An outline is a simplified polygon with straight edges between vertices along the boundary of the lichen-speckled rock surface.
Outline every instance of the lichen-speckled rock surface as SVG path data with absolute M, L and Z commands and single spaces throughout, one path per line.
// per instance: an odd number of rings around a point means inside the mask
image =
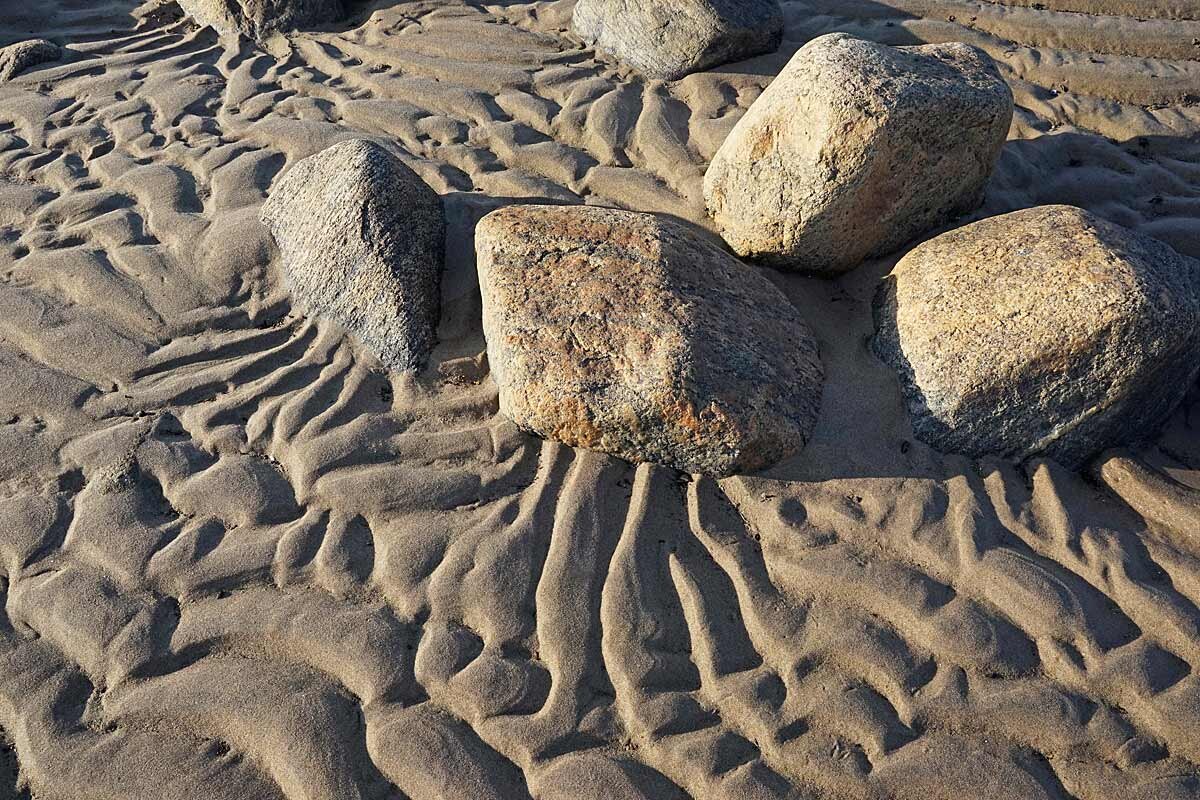
M 45 39 L 33 39 L 15 43 L 0 49 L 0 82 L 7 81 L 32 66 L 56 60 L 60 57 L 61 53 L 59 46 Z
M 694 72 L 776 50 L 782 41 L 783 15 L 777 0 L 680 0 L 673 2 L 658 0 L 581 0 L 574 8 L 572 23 L 575 32 L 591 44 L 631 65 L 648 77 L 672 80 Z
M 197 22 L 203 25 L 210 25 L 221 33 L 239 33 L 253 39 L 262 39 L 275 32 L 285 32 L 308 26 L 324 24 L 336 21 L 344 15 L 343 0 L 179 0 L 179 6 Z
M 1070 206 L 1045 206 L 1010 213 L 971 224 L 923 243 L 902 259 L 877 294 L 875 352 L 898 372 L 917 436 L 943 451 L 1023 457 L 1042 452 L 1074 467 L 1101 449 L 1152 436 L 1190 388 L 1200 367 L 1200 264 L 1165 245 Z
M 736 253 L 776 266 L 820 273 L 845 273 L 865 258 L 889 252 L 918 235 L 975 208 L 1004 141 L 1013 113 L 1013 96 L 988 55 L 962 42 L 898 49 L 837 33 L 815 38 L 797 53 L 725 139 L 705 174 L 704 191 L 707 209 Z
M 309 312 L 328 316 L 354 334 L 389 367 L 398 370 L 420 369 L 432 349 L 439 312 L 439 286 L 445 242 L 444 214 L 440 197 L 392 153 L 367 139 L 342 141 L 295 164 L 274 187 L 261 215 L 281 250 L 286 280 L 296 303 Z
M 820 405 L 823 374 L 816 342 L 798 312 L 769 280 L 680 224 L 648 214 L 581 206 L 513 206 L 490 213 L 477 227 L 476 240 L 489 360 L 499 390 L 501 410 L 522 427 L 568 444 L 603 451 L 636 462 L 658 462 L 689 472 L 721 475 L 765 467 L 801 449 L 810 436 Z

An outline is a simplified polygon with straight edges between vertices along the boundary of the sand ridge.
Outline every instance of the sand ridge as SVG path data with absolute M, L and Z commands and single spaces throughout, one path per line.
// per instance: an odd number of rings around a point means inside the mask
M 825 798 L 1190 798 L 1200 792 L 1200 545 L 1200 395 L 1194 391 L 1152 446 L 1104 456 L 1080 475 L 1039 459 L 1021 465 L 944 456 L 912 440 L 894 378 L 866 349 L 873 287 L 900 254 L 831 281 L 766 273 L 814 326 L 828 378 L 815 436 L 801 455 L 764 474 L 714 482 L 529 438 L 497 414 L 481 330 L 470 232 L 483 213 L 516 199 L 590 203 L 669 213 L 703 226 L 702 170 L 724 136 L 796 47 L 835 29 L 898 45 L 964 39 L 990 52 L 1013 87 L 1019 109 L 980 216 L 1051 202 L 1074 203 L 1200 257 L 1200 56 L 1191 50 L 1200 8 L 1184 0 L 1048 0 L 1044 3 L 875 0 L 786 2 L 782 51 L 673 82 L 647 81 L 571 38 L 569 1 L 491 6 L 461 1 L 356 4 L 350 23 L 251 46 L 194 27 L 169 3 L 0 0 L 0 44 L 40 35 L 61 40 L 67 56 L 0 87 L 0 723 L 21 771 L 0 790 L 35 798 Z M 423 375 L 390 375 L 338 328 L 292 312 L 259 208 L 286 166 L 342 138 L 375 135 L 445 197 L 449 228 L 440 343 Z

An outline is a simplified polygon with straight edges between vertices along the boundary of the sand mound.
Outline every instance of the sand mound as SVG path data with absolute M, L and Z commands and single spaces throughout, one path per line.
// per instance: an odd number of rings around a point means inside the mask
M 700 176 L 725 135 L 791 54 L 813 35 L 839 30 L 893 44 L 964 40 L 988 51 L 1014 90 L 1018 112 L 980 216 L 1049 202 L 1074 204 L 1200 256 L 1199 15 L 1182 1 L 1050 0 L 1036 4 L 898 0 L 787 1 L 785 43 L 778 53 L 669 83 L 644 80 L 569 34 L 570 2 L 493 6 L 462 2 L 354 3 L 344 26 L 257 45 L 225 41 L 185 20 L 173 4 L 47 0 L 2 15 L 0 45 L 42 36 L 64 47 L 61 61 L 28 69 L 0 88 L 0 721 L 21 774 L 12 783 L 42 798 L 477 798 L 638 797 L 1193 798 L 1200 789 L 1200 545 L 1200 395 L 1194 391 L 1152 447 L 1108 455 L 1078 474 L 1050 462 L 967 461 L 914 443 L 891 370 L 868 354 L 871 296 L 892 262 L 871 262 L 835 282 L 767 273 L 813 326 L 828 380 L 817 429 L 802 455 L 761 476 L 699 481 L 530 438 L 502 419 L 486 366 L 471 242 L 475 221 L 514 198 L 614 205 L 704 221 Z M 341 139 L 365 135 L 395 140 L 412 168 L 444 197 L 449 231 L 439 343 L 424 374 L 393 376 L 338 328 L 293 313 L 259 208 L 284 167 Z

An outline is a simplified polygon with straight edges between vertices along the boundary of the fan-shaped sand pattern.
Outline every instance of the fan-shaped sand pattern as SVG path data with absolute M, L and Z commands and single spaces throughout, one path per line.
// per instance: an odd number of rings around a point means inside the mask
M 35 798 L 922 798 L 1193 798 L 1200 790 L 1200 543 L 1200 394 L 1194 393 L 1152 447 L 1103 456 L 1082 476 L 1048 463 L 969 462 L 913 443 L 893 379 L 866 351 L 872 288 L 891 262 L 871 263 L 835 283 L 771 274 L 820 336 L 829 379 L 817 434 L 803 455 L 760 477 L 697 479 L 530 439 L 500 417 L 485 362 L 470 240 L 476 219 L 514 197 L 595 203 L 668 212 L 704 224 L 698 184 L 708 157 L 788 56 L 811 36 L 838 29 L 897 44 L 963 38 L 995 55 L 1017 94 L 1018 116 L 981 215 L 1052 201 L 1078 204 L 1200 256 L 1200 6 L 1184 0 L 787 1 L 787 40 L 782 52 L 668 84 L 648 81 L 580 46 L 567 32 L 570 2 L 491 6 L 455 1 L 357 4 L 348 24 L 257 47 L 221 40 L 183 20 L 174 5 L 50 1 L 15 12 L 0 36 L 60 35 L 68 55 L 0 88 L 0 722 L 21 772 L 10 786 Z M 446 197 L 451 230 L 440 344 L 425 375 L 391 376 L 336 328 L 291 313 L 257 209 L 282 169 L 344 136 L 377 135 Z

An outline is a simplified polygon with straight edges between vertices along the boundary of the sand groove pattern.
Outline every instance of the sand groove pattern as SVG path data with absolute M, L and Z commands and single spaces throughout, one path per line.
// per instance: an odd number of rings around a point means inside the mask
M 1123 0 L 787 2 L 788 42 L 781 53 L 668 84 L 644 80 L 571 38 L 568 2 L 490 7 L 458 2 L 358 3 L 351 23 L 256 50 L 192 27 L 173 5 L 51 1 L 13 24 L 67 37 L 69 58 L 0 88 L 0 720 L 21 774 L 12 784 L 31 798 L 413 798 L 1053 798 L 1193 798 L 1200 792 L 1200 545 L 1200 392 L 1194 392 L 1153 446 L 1104 456 L 1083 476 L 1049 463 L 967 462 L 912 442 L 894 381 L 865 351 L 871 290 L 891 262 L 869 264 L 838 282 L 774 276 L 818 332 L 829 377 L 821 423 L 804 455 L 766 475 L 711 481 L 535 440 L 500 417 L 484 357 L 470 240 L 478 216 L 516 198 L 623 205 L 703 221 L 698 188 L 706 160 L 786 58 L 810 36 L 837 29 L 901 44 L 961 37 L 999 57 L 1021 105 L 983 214 L 1045 202 L 1074 202 L 1200 256 L 1200 169 L 1191 32 L 1200 13 L 1182 0 L 1131 4 Z M 273 246 L 256 216 L 272 182 L 289 164 L 348 135 L 377 136 L 445 196 L 451 229 L 439 345 L 426 375 L 391 376 L 336 327 L 295 314 L 279 284 Z

